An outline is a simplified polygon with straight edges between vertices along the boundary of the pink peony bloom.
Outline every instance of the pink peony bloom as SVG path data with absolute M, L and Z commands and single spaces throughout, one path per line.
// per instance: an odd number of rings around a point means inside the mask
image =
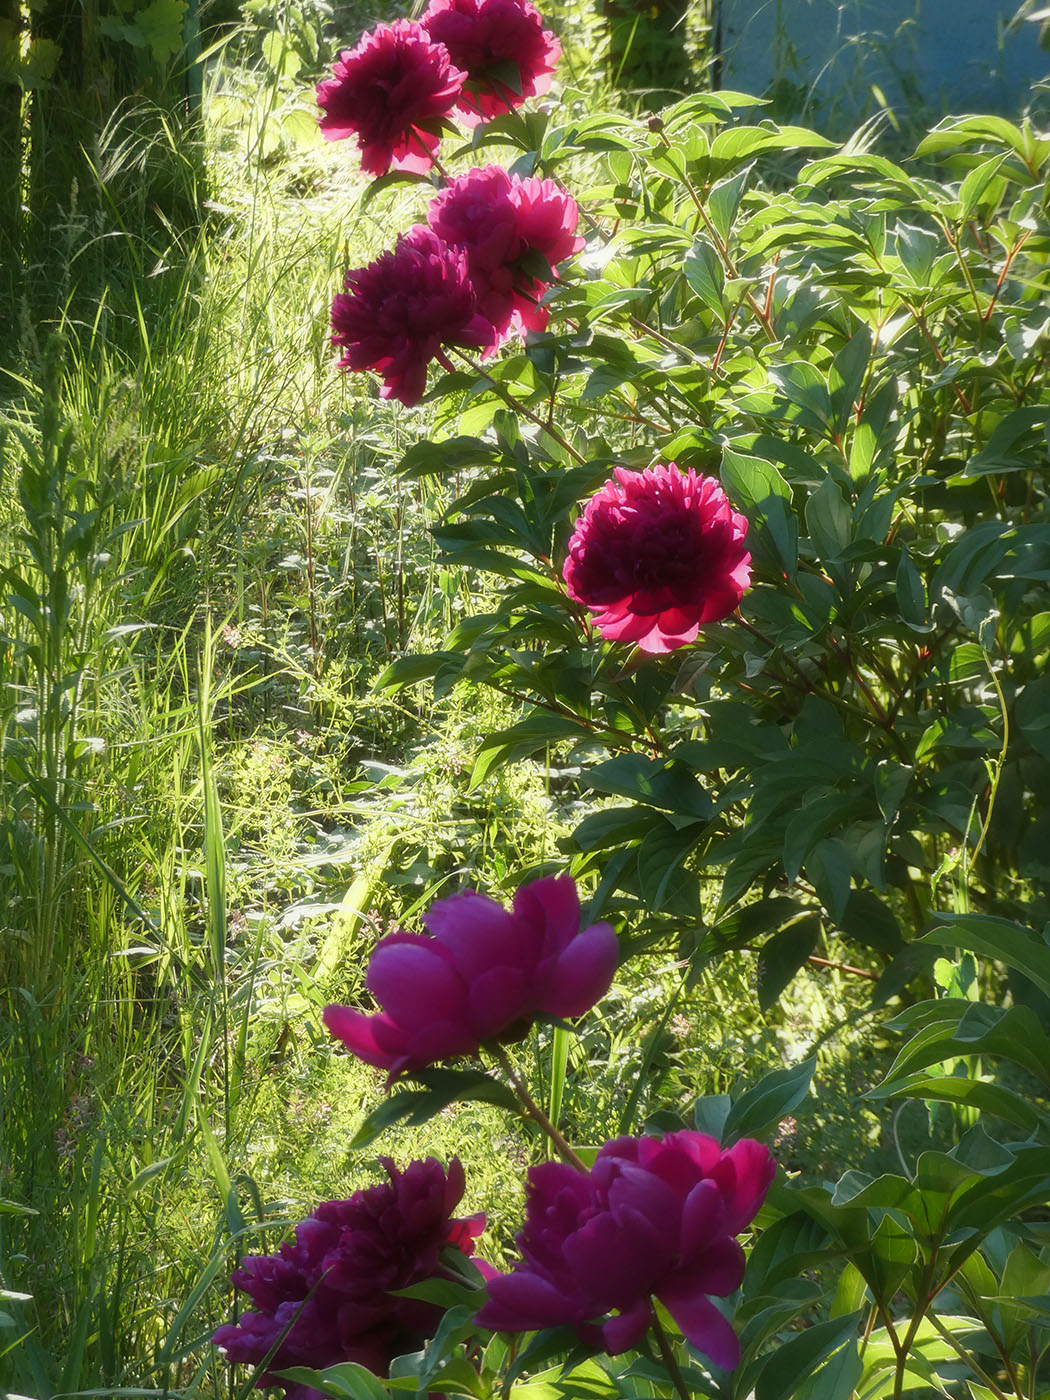
M 672 463 L 636 472 L 623 468 L 589 500 L 572 533 L 563 572 L 569 595 L 592 612 L 601 635 L 610 640 L 633 643 L 649 653 L 667 653 L 695 640 L 701 626 L 727 617 L 736 608 L 750 580 L 750 555 L 744 545 L 748 526 L 746 518 L 733 510 L 720 484 L 713 478 L 682 472 Z
M 448 1059 L 476 1053 L 482 1044 L 519 1036 L 539 1012 L 562 1018 L 582 1015 L 608 991 L 617 962 L 618 940 L 609 924 L 600 922 L 580 932 L 580 905 L 574 881 L 569 876 L 547 877 L 518 889 L 510 912 L 489 898 L 469 891 L 435 902 L 424 920 L 431 936 L 398 931 L 381 940 L 370 959 L 366 985 L 382 1009 L 370 1015 L 339 1004 L 326 1006 L 323 1019 L 329 1031 L 363 1061 L 388 1070 L 390 1078 Z
M 587 1175 L 556 1161 L 529 1168 L 525 1225 L 516 1240 L 523 1256 L 511 1273 L 489 1281 L 489 1299 L 476 1320 L 494 1330 L 523 1331 L 571 1323 L 583 1341 L 615 1354 L 638 1346 L 651 1321 L 653 1296 L 664 1304 L 688 1341 L 718 1366 L 730 1370 L 740 1361 L 736 1333 L 709 1296 L 726 1297 L 738 1288 L 744 1275 L 745 1257 L 735 1236 L 753 1220 L 775 1175 L 776 1163 L 767 1149 L 754 1140 L 743 1140 L 723 1152 L 716 1140 L 696 1131 L 679 1131 L 660 1139 L 621 1137 L 603 1145 Z
M 419 1348 L 434 1333 L 443 1313 L 437 1306 L 391 1296 L 392 1292 L 444 1273 L 440 1255 L 448 1246 L 470 1256 L 485 1216 L 454 1220 L 450 1214 L 463 1196 L 464 1174 L 459 1159 L 452 1159 L 447 1173 L 434 1158 L 411 1163 L 402 1173 L 389 1158 L 380 1158 L 390 1181 L 357 1191 L 350 1199 L 324 1202 L 296 1228 L 294 1240 L 282 1244 L 275 1255 L 246 1257 L 231 1277 L 235 1287 L 247 1294 L 255 1308 L 216 1332 L 211 1340 L 231 1361 L 258 1366 L 277 1345 L 257 1386 L 284 1385 L 287 1400 L 315 1400 L 321 1393 L 280 1379 L 272 1373 L 299 1365 L 319 1369 L 344 1361 L 353 1361 L 383 1376 L 393 1357 Z
M 430 204 L 427 223 L 446 242 L 465 251 L 481 314 L 490 320 L 502 339 L 514 328 L 540 331 L 545 327 L 550 313 L 537 304 L 550 280 L 536 275 L 536 261 L 552 270 L 584 244 L 575 233 L 578 217 L 576 202 L 552 181 L 511 176 L 501 166 L 491 165 L 470 171 L 454 179 Z
M 435 357 L 451 369 L 441 347 L 453 344 L 489 348 L 497 341 L 494 327 L 478 312 L 476 295 L 470 281 L 466 256 L 462 250 L 450 248 L 425 226 L 416 225 L 398 240 L 397 246 L 366 267 L 345 272 L 345 292 L 335 296 L 332 307 L 332 344 L 343 349 L 339 367 L 356 371 L 372 369 L 383 376 L 382 398 L 395 397 L 408 406 L 418 403 L 425 390 L 429 362 Z
M 420 25 L 403 19 L 380 25 L 363 37 L 353 50 L 343 50 L 334 66 L 334 76 L 319 83 L 316 98 L 323 112 L 318 122 L 325 137 L 331 140 L 357 135 L 363 171 L 376 177 L 386 174 L 391 168 L 422 173 L 430 170 L 440 138 L 428 127 L 448 116 L 459 96 L 466 74 L 450 62 L 448 50 L 432 39 Z
M 547 92 L 560 52 L 560 43 L 549 30 L 544 30 L 541 16 L 528 0 L 432 0 L 420 22 L 434 41 L 445 45 L 455 66 L 467 72 L 467 82 L 456 103 L 465 125 L 473 125 L 518 107 L 527 98 Z

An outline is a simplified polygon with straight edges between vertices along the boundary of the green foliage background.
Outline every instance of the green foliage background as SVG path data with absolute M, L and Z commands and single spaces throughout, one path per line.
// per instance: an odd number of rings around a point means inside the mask
M 366 261 L 424 208 L 419 190 L 392 185 L 368 201 L 345 153 L 318 141 L 308 78 L 339 39 L 305 8 L 262 8 L 228 46 L 260 66 L 224 65 L 201 127 L 187 130 L 165 99 L 110 115 L 73 188 L 66 170 L 29 298 L 7 295 L 3 462 L 0 1171 L 0 1386 L 15 1393 L 235 1393 L 205 1341 L 229 1310 L 228 1271 L 238 1254 L 270 1246 L 315 1203 L 371 1179 L 377 1153 L 462 1155 L 499 1258 L 519 1217 L 522 1170 L 543 1145 L 491 1105 L 452 1101 L 425 1126 L 351 1147 L 382 1098 L 378 1077 L 334 1054 L 318 1023 L 324 1002 L 359 995 L 367 953 L 384 931 L 467 884 L 505 898 L 525 878 L 571 864 L 598 915 L 614 917 L 631 957 L 600 1012 L 566 1046 L 564 1085 L 550 1027 L 521 1047 L 521 1064 L 575 1142 L 593 1145 L 623 1126 L 732 1125 L 767 1134 L 802 1188 L 773 1200 L 740 1307 L 750 1358 L 735 1393 L 802 1395 L 813 1368 L 822 1396 L 852 1393 L 859 1311 L 873 1307 L 866 1395 L 889 1393 L 904 1371 L 885 1324 L 934 1279 L 917 1198 L 940 1191 L 952 1225 L 987 1243 L 959 1253 L 957 1333 L 1002 1384 L 997 1353 L 1041 1335 L 1046 1245 L 1039 1209 L 1046 1141 L 1047 691 L 1046 169 L 1050 145 L 1035 123 L 953 118 L 885 153 L 872 129 L 840 150 L 816 133 L 767 122 L 749 99 L 696 94 L 653 129 L 585 79 L 593 16 L 566 15 L 567 89 L 552 110 L 499 124 L 464 161 L 501 158 L 566 180 L 597 229 L 555 296 L 550 334 L 474 373 L 444 378 L 421 411 L 406 412 L 332 372 L 325 314 L 341 268 Z M 619 461 L 642 466 L 656 455 L 717 474 L 751 521 L 757 577 L 741 615 L 681 655 L 641 668 L 595 640 L 556 584 L 573 510 Z M 141 10 L 99 16 L 98 43 L 142 71 L 173 59 L 160 10 L 154 43 Z M 958 1351 L 915 1311 L 915 1386 Z M 637 1375 L 581 1372 L 578 1381 L 637 1393 Z M 786 1064 L 787 1078 L 759 1109 L 747 1089 Z M 999 1214 L 973 1204 L 1012 1182 L 1017 1190 Z M 832 1201 L 817 1186 L 848 1171 Z

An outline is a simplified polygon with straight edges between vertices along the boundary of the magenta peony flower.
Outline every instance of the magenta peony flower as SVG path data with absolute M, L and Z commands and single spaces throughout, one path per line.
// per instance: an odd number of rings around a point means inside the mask
M 334 66 L 334 76 L 319 83 L 316 98 L 323 112 L 318 122 L 326 139 L 335 140 L 357 135 L 364 172 L 381 177 L 392 168 L 423 173 L 430 169 L 440 138 L 427 127 L 448 116 L 459 97 L 466 73 L 451 64 L 447 48 L 431 39 L 421 25 L 402 19 L 378 27 L 364 35 L 353 50 L 343 50 Z
M 473 1054 L 486 1042 L 511 1039 L 523 1032 L 538 1012 L 558 1017 L 579 1017 L 608 991 L 617 962 L 618 941 L 610 925 L 600 922 L 580 932 L 580 906 L 574 881 L 569 876 L 547 877 L 518 889 L 510 912 L 489 898 L 469 891 L 435 902 L 425 919 L 431 937 L 398 931 L 381 940 L 370 959 L 366 985 L 383 1010 L 369 1015 L 340 1004 L 326 1006 L 323 1019 L 329 1031 L 363 1061 L 388 1070 L 390 1079 L 446 1059 Z
M 467 72 L 467 83 L 457 100 L 457 108 L 467 126 L 517 108 L 527 98 L 547 92 L 560 52 L 560 43 L 550 31 L 544 29 L 542 18 L 528 0 L 432 0 L 420 22 L 433 40 L 446 46 L 454 64 Z
M 464 1171 L 458 1159 L 452 1159 L 447 1173 L 434 1158 L 412 1162 L 402 1173 L 389 1158 L 380 1158 L 390 1180 L 356 1192 L 350 1199 L 324 1202 L 296 1228 L 294 1241 L 283 1243 L 275 1255 L 246 1257 L 231 1277 L 235 1287 L 248 1294 L 255 1306 L 235 1323 L 219 1328 L 211 1340 L 232 1361 L 258 1366 L 276 1348 L 256 1386 L 285 1385 L 287 1400 L 315 1400 L 319 1392 L 279 1380 L 273 1373 L 299 1365 L 317 1369 L 351 1360 L 383 1376 L 393 1357 L 418 1348 L 435 1331 L 443 1312 L 436 1306 L 390 1295 L 394 1291 L 442 1274 L 441 1253 L 448 1246 L 470 1256 L 485 1217 L 450 1218 L 464 1191 Z
M 584 244 L 575 233 L 579 213 L 575 201 L 552 181 L 511 176 L 500 166 L 488 165 L 455 178 L 430 204 L 427 223 L 444 241 L 465 251 L 480 310 L 503 338 L 513 328 L 543 330 L 549 317 L 547 309 L 536 304 L 550 281 L 535 274 L 537 258 L 552 270 Z
M 718 1366 L 730 1370 L 739 1362 L 739 1345 L 733 1329 L 708 1295 L 726 1297 L 739 1287 L 746 1265 L 736 1235 L 754 1219 L 777 1170 L 769 1150 L 754 1140 L 743 1140 L 723 1152 L 716 1140 L 696 1131 L 679 1131 L 660 1139 L 620 1137 L 603 1145 L 587 1175 L 559 1162 L 529 1168 L 525 1225 L 516 1240 L 523 1256 L 511 1273 L 489 1280 L 489 1300 L 476 1318 L 481 1325 L 500 1331 L 521 1331 L 571 1323 L 583 1341 L 615 1354 L 637 1346 L 651 1322 L 653 1296 L 664 1304 L 688 1341 Z
M 434 357 L 451 368 L 440 347 L 453 344 L 489 348 L 497 342 L 494 327 L 478 312 L 476 295 L 470 283 L 465 252 L 451 248 L 423 225 L 416 225 L 400 238 L 394 251 L 388 251 L 366 267 L 345 272 L 345 292 L 335 296 L 332 307 L 332 344 L 343 349 L 339 367 L 357 371 L 371 369 L 383 376 L 382 398 L 395 397 L 408 406 L 416 404 L 425 392 L 428 364 Z
M 588 502 L 573 531 L 563 572 L 569 595 L 591 611 L 603 638 L 636 644 L 647 653 L 667 653 L 695 640 L 702 625 L 720 620 L 734 611 L 750 581 L 750 555 L 744 546 L 747 518 L 735 512 L 716 479 L 681 471 L 672 463 L 637 472 L 623 468 Z

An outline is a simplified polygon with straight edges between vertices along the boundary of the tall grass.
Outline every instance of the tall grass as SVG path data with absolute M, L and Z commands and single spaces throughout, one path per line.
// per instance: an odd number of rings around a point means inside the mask
M 200 230 L 143 233 L 112 199 L 110 224 L 73 229 L 62 269 L 67 310 L 53 332 L 26 333 L 24 362 L 6 382 L 0 688 L 4 773 L 0 827 L 0 1198 L 0 1312 L 0 1390 L 40 1398 L 77 1392 L 229 1393 L 206 1340 L 228 1311 L 225 1281 L 235 1256 L 370 1171 L 344 1149 L 373 1077 L 331 1055 L 317 1028 L 324 999 L 353 989 L 363 948 L 443 870 L 446 877 L 499 841 L 493 814 L 475 804 L 447 828 L 448 794 L 483 718 L 459 714 L 461 734 L 411 756 L 422 718 L 414 706 L 368 699 L 368 681 L 393 653 L 449 621 L 459 591 L 443 584 L 425 533 L 431 492 L 389 485 L 385 465 L 400 448 L 398 412 L 375 413 L 331 374 L 324 323 L 338 269 L 383 238 L 380 217 L 347 222 L 346 178 L 298 138 L 285 92 L 268 86 L 253 107 L 231 83 L 216 114 L 212 169 L 226 182 Z M 111 193 L 148 165 L 151 151 L 112 132 L 98 180 Z M 90 315 L 77 288 L 102 238 L 124 250 Z M 389 864 L 410 872 L 400 893 L 381 893 Z M 510 1188 L 511 1170 L 493 1156 L 487 1177 Z M 433 1143 L 448 1152 L 461 1135 L 446 1123 Z M 480 1142 L 503 1128 L 480 1112 Z

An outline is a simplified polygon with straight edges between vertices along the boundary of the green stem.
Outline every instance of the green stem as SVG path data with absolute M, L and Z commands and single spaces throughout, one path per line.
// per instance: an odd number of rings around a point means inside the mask
M 1007 1395 L 983 1369 L 975 1357 L 963 1346 L 943 1324 L 932 1310 L 927 1315 L 929 1321 L 942 1338 L 949 1344 L 959 1357 L 973 1372 L 976 1377 L 1000 1400 L 1010 1400 Z M 1023 1400 L 1023 1391 L 1014 1391 Z
M 563 1161 L 583 1173 L 587 1174 L 588 1168 L 555 1125 L 534 1100 L 526 1084 L 501 1046 L 490 1047 L 493 1056 L 502 1068 L 510 1085 L 522 1103 L 525 1113 L 545 1134 Z
M 658 1317 L 654 1311 L 651 1327 L 656 1338 L 663 1362 L 667 1370 L 675 1390 L 681 1400 L 693 1400 L 674 1352 L 673 1347 Z
M 995 806 L 1000 779 L 1006 759 L 1010 735 L 1008 712 L 1003 692 L 994 668 L 986 653 L 985 658 L 998 699 L 1003 723 L 1003 736 L 1000 754 L 993 764 L 989 765 L 991 772 L 989 798 L 985 818 L 972 854 L 967 859 L 964 853 L 964 870 L 968 870 L 975 865 L 987 836 Z
M 714 226 L 698 193 L 688 175 L 683 162 L 682 168 L 678 173 L 690 198 L 697 210 L 729 278 L 738 279 L 740 275 L 728 247 Z M 744 299 L 772 343 L 778 340 L 770 313 L 760 305 L 750 290 L 745 290 Z M 669 153 L 675 151 L 662 129 L 658 134 Z
M 513 397 L 504 385 L 496 379 L 479 363 L 457 347 L 452 347 L 458 358 L 462 360 L 476 373 L 486 379 L 513 412 L 520 414 L 532 422 L 556 441 L 578 463 L 583 464 L 586 460 L 553 425 L 545 421 Z
M 937 1262 L 937 1247 L 935 1243 L 916 1295 L 915 1311 L 910 1319 L 902 1341 L 896 1349 L 896 1360 L 893 1390 L 893 1400 L 902 1400 L 906 1363 L 914 1341 L 923 1320 L 927 1315 L 938 1289 L 933 1286 Z

